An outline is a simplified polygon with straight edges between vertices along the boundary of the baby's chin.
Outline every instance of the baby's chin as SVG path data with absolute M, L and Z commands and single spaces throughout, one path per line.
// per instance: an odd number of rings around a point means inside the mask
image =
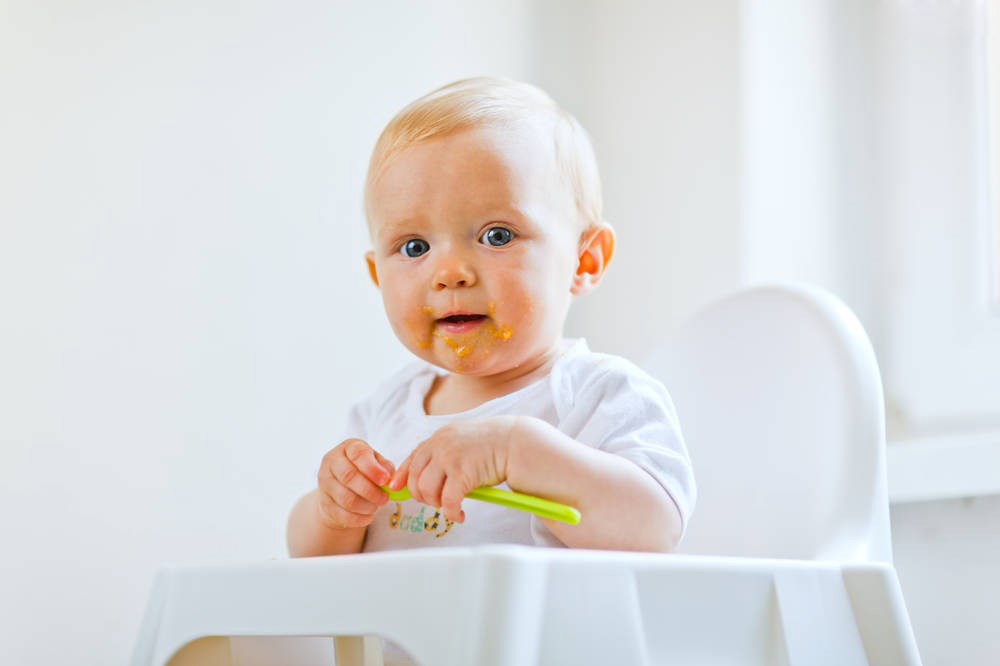
M 499 350 L 459 344 L 453 346 L 435 341 L 431 348 L 424 351 L 421 356 L 431 363 L 443 369 L 453 373 L 476 376 L 485 376 L 502 372 L 510 362 L 504 358 L 505 354 Z
M 421 343 L 408 347 L 415 355 L 434 365 L 452 373 L 475 376 L 489 376 L 517 367 L 516 349 L 506 341 L 493 341 L 480 339 L 474 336 L 448 335 L 436 335 Z

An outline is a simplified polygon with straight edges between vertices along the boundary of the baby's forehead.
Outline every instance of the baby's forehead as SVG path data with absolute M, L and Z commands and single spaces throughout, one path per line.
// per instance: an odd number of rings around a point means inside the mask
M 544 206 L 562 207 L 572 200 L 572 195 L 557 166 L 552 141 L 543 141 L 544 133 L 533 127 L 476 127 L 409 145 L 400 150 L 387 161 L 371 189 L 371 221 L 379 226 L 412 218 L 416 222 L 422 214 L 442 213 L 474 215 L 497 211 Z
M 476 125 L 407 145 L 386 162 L 385 168 L 427 170 L 429 166 L 436 168 L 438 172 L 426 173 L 428 180 L 441 175 L 454 175 L 449 169 L 459 171 L 461 175 L 476 177 L 500 187 L 521 177 L 552 177 L 558 169 L 555 147 L 551 134 L 544 126 L 534 123 L 519 122 L 507 125 Z

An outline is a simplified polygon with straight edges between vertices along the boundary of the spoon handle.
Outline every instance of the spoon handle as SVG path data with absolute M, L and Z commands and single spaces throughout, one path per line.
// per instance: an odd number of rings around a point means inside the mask
M 495 504 L 506 507 L 527 512 L 561 522 L 574 525 L 579 523 L 581 518 L 580 512 L 576 508 L 541 498 L 516 492 L 487 486 L 483 486 L 473 490 L 466 495 L 467 498 Z M 387 485 L 381 488 L 387 492 L 391 501 L 404 501 L 411 498 L 408 488 L 405 487 L 397 491 L 390 490 Z

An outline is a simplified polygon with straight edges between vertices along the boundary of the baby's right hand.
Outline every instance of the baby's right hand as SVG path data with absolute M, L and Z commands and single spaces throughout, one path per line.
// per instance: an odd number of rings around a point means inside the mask
M 318 474 L 319 506 L 320 520 L 328 527 L 335 529 L 345 529 L 365 527 L 373 521 L 377 509 L 388 501 L 388 494 L 378 486 L 387 484 L 395 470 L 393 464 L 360 439 L 347 439 L 324 455 Z

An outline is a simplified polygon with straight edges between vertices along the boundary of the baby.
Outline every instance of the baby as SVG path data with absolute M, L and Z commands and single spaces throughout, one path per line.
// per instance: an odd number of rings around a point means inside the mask
M 612 257 L 616 235 L 602 217 L 601 189 L 594 152 L 583 128 L 538 88 L 511 80 L 480 77 L 451 83 L 413 102 L 392 119 L 375 144 L 366 181 L 365 204 L 372 246 L 365 259 L 396 337 L 419 359 L 396 373 L 349 411 L 347 437 L 322 457 L 316 487 L 295 504 L 288 521 L 288 548 L 293 557 L 434 546 L 510 543 L 580 548 L 669 552 L 678 544 L 695 501 L 694 479 L 673 406 L 663 385 L 623 358 L 590 351 L 584 339 L 565 339 L 562 333 L 571 301 L 597 287 Z M 577 507 L 583 519 L 575 526 L 464 498 L 473 488 L 495 485 Z M 391 502 L 382 487 L 410 489 L 412 500 Z

